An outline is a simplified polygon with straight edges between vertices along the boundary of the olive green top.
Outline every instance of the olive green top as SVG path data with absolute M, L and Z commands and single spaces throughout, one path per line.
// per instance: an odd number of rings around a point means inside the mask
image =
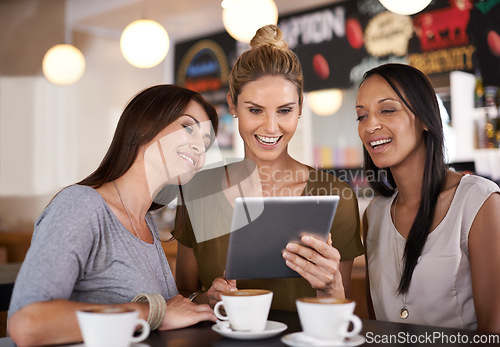
M 221 184 L 225 168 L 221 167 L 199 173 L 200 177 L 189 183 L 196 186 L 198 197 L 189 197 L 186 201 L 191 218 L 186 221 L 182 230 L 176 230 L 176 234 L 180 243 L 193 249 L 197 260 L 201 284 L 205 290 L 209 288 L 215 278 L 223 276 L 226 260 L 233 208 L 229 201 L 225 198 Z M 333 246 L 339 251 L 342 260 L 350 260 L 364 253 L 360 235 L 360 223 L 357 199 L 351 187 L 331 174 L 309 167 L 309 178 L 301 196 L 330 195 L 339 195 L 340 199 L 331 229 Z M 251 288 L 258 288 L 271 290 L 274 294 L 272 308 L 281 310 L 296 311 L 295 300 L 300 297 L 316 296 L 316 292 L 304 278 L 282 278 L 272 279 L 237 280 L 238 289 Z M 196 237 L 191 224 L 191 220 L 196 226 Z M 222 235 L 210 239 L 207 235 Z

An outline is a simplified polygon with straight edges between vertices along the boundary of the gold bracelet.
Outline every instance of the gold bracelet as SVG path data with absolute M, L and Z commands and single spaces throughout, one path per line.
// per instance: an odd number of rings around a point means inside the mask
M 167 307 L 166 302 L 164 298 L 161 294 L 146 294 L 142 293 L 135 296 L 132 302 L 149 302 L 149 312 L 148 316 L 147 321 L 150 326 L 151 330 L 156 330 L 161 325 L 166 312 Z
M 192 301 L 200 294 L 204 293 L 206 291 L 199 290 L 194 292 L 188 297 L 190 301 Z

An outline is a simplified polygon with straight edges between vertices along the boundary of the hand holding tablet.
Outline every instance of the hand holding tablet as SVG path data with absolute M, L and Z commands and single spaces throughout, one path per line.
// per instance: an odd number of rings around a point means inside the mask
M 302 196 L 298 197 L 283 197 L 237 198 L 235 202 L 226 266 L 226 278 L 233 279 L 275 278 L 298 277 L 302 275 L 287 266 L 282 256 L 282 252 L 290 242 L 300 242 L 302 234 L 307 234 L 319 239 L 327 252 L 336 251 L 331 247 L 329 247 L 323 242 L 327 240 L 339 200 L 339 196 Z M 315 240 L 308 240 L 314 248 Z M 309 246 L 306 241 L 305 245 Z
M 325 297 L 344 297 L 345 291 L 342 277 L 340 273 L 340 262 L 341 258 L 338 250 L 332 247 L 331 236 L 330 234 L 326 243 L 313 236 L 306 235 L 301 238 L 301 244 L 295 243 L 289 243 L 283 253 L 283 257 L 286 261 L 286 265 L 297 272 L 310 283 L 311 287 L 317 290 L 317 295 Z

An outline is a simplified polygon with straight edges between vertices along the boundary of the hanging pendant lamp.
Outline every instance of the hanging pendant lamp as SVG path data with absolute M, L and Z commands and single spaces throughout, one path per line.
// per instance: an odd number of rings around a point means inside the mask
M 432 0 L 379 0 L 380 3 L 388 10 L 394 13 L 402 15 L 411 15 L 419 12 L 426 8 Z
M 85 70 L 85 59 L 81 51 L 73 45 L 67 44 L 58 44 L 49 49 L 44 56 L 42 64 L 42 70 L 44 75 L 48 81 L 56 85 L 64 86 L 73 84 L 80 80 Z
M 222 14 L 224 27 L 229 34 L 235 39 L 242 42 L 249 43 L 259 28 L 269 24 L 277 24 L 278 18 L 278 11 L 276 5 L 273 0 L 225 0 L 220 4 L 223 8 Z
M 151 68 L 161 63 L 168 53 L 170 42 L 168 34 L 164 27 L 157 22 L 149 19 L 140 19 L 132 22 L 125 28 L 121 35 L 120 42 L 120 46 L 122 54 L 129 63 L 134 66 L 140 68 Z

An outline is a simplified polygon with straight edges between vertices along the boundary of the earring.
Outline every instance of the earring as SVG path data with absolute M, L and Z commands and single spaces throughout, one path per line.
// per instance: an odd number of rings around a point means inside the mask
M 300 119 L 302 115 L 300 113 L 298 117 Z
M 236 116 L 238 115 L 234 114 L 231 116 L 236 119 L 238 117 Z

